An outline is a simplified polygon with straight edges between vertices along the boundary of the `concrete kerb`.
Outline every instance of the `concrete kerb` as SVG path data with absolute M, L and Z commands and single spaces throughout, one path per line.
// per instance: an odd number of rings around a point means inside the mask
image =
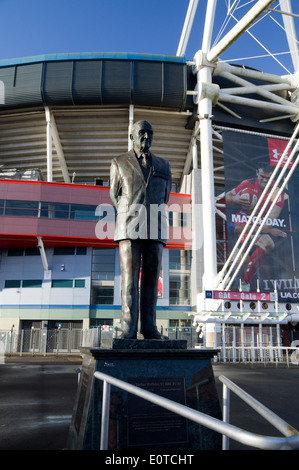
M 82 364 L 82 357 L 79 355 L 65 355 L 61 356 L 53 355 L 49 355 L 45 356 L 41 355 L 34 355 L 30 354 L 21 356 L 16 354 L 9 355 L 5 355 L 3 366 L 6 363 L 55 363 L 60 364 L 71 363 L 75 363 Z

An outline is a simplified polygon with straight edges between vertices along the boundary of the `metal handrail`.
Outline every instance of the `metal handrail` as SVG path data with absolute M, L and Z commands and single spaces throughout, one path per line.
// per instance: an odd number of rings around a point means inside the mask
M 223 384 L 223 418 L 224 422 L 229 422 L 230 402 L 230 397 L 229 390 L 233 391 L 234 393 L 251 407 L 284 435 L 288 439 L 279 438 L 283 444 L 281 449 L 290 449 L 299 447 L 299 434 L 297 430 L 291 426 L 262 404 L 227 378 L 220 375 L 219 379 Z M 223 449 L 228 450 L 228 441 L 227 437 L 223 437 Z M 298 443 L 294 446 L 287 440 L 291 437 L 292 443 Z
M 252 405 L 271 422 L 288 436 L 283 438 L 278 437 L 262 436 L 244 430 L 228 423 L 228 400 L 224 403 L 225 421 L 220 420 L 198 411 L 128 383 L 100 372 L 95 372 L 94 377 L 103 381 L 103 390 L 102 413 L 101 431 L 100 450 L 108 450 L 109 419 L 110 399 L 111 385 L 115 386 L 175 413 L 197 423 L 207 427 L 229 438 L 251 447 L 267 450 L 290 450 L 299 448 L 299 436 L 298 431 L 290 426 L 261 404 L 226 378 L 221 375 L 221 380 L 225 386 L 224 391 L 227 392 L 230 388 L 243 399 Z M 224 447 L 228 444 L 227 440 Z

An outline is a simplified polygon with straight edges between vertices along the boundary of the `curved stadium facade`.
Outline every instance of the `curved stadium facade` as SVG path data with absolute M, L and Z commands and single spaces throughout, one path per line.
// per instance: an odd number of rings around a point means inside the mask
M 150 121 L 154 129 L 153 152 L 170 161 L 173 183 L 169 211 L 169 241 L 164 251 L 160 295 L 157 307 L 157 324 L 160 329 L 185 328 L 191 332 L 199 284 L 194 281 L 203 271 L 201 256 L 192 256 L 192 222 L 201 215 L 194 213 L 196 206 L 192 205 L 192 194 L 196 180 L 194 170 L 200 171 L 200 137 L 197 142 L 198 158 L 195 165 L 192 147 L 195 126 L 199 118 L 193 97 L 196 81 L 192 64 L 183 57 L 174 57 L 128 54 L 70 54 L 32 57 L 0 62 L 0 78 L 4 91 L 4 99 L 0 106 L 0 225 L 1 262 L 0 267 L 0 330 L 14 329 L 18 331 L 34 328 L 52 330 L 59 328 L 82 330 L 102 325 L 112 328 L 117 327 L 120 316 L 120 277 L 118 251 L 111 232 L 103 238 L 97 231 L 101 213 L 111 203 L 109 195 L 109 175 L 111 159 L 129 149 L 129 129 L 133 122 L 142 119 Z M 222 127 L 289 138 L 293 131 L 291 120 L 267 121 L 272 112 L 265 108 L 258 111 L 246 108 L 241 124 L 237 114 L 227 112 L 225 108 L 215 105 L 213 109 L 213 122 L 215 133 L 213 158 L 215 171 L 214 178 L 215 198 L 225 192 L 225 178 L 222 141 L 219 137 Z M 216 216 L 218 266 L 222 265 L 226 257 L 226 230 L 220 217 Z M 231 82 L 216 75 L 212 81 L 221 88 L 229 88 Z M 231 106 L 237 112 L 241 106 Z

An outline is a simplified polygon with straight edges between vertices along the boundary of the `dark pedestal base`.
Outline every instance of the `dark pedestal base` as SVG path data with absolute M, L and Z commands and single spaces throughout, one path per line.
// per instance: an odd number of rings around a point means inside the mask
M 120 339 L 112 339 L 111 342 L 111 349 L 130 349 L 137 350 L 135 349 L 142 350 L 157 350 L 155 349 L 163 350 L 167 349 L 176 350 L 186 349 L 187 345 L 187 340 L 168 340 L 138 339 L 134 340 Z
M 103 382 L 94 378 L 94 372 L 99 371 L 153 392 L 221 420 L 221 412 L 211 362 L 212 357 L 216 354 L 216 350 L 187 350 L 185 341 L 135 340 L 114 340 L 110 349 L 92 348 L 82 348 L 83 363 L 67 446 L 68 450 L 100 450 L 100 444 Z M 109 437 L 109 450 L 145 450 L 149 451 L 184 450 L 221 450 L 221 436 L 217 433 L 124 391 L 111 386 Z

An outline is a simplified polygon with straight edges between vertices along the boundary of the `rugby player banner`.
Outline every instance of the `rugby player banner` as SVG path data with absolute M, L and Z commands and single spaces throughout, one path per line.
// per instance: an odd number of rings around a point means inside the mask
M 241 279 L 243 291 L 256 291 L 257 285 L 262 292 L 273 292 L 276 286 L 279 301 L 290 302 L 299 302 L 299 241 L 298 237 L 299 219 L 299 176 L 298 169 L 296 169 L 265 220 L 264 219 L 277 193 L 273 193 L 265 211 L 261 215 L 260 210 L 270 191 L 265 195 L 253 219 L 252 223 L 257 219 L 259 224 L 264 223 L 263 227 L 245 260 L 244 255 L 247 250 L 249 242 L 243 252 L 242 267 L 239 271 L 234 282 L 231 286 L 232 291 L 238 290 Z M 228 249 L 230 253 L 239 237 L 255 206 L 262 196 L 263 191 L 288 143 L 286 140 L 246 134 L 224 131 L 223 138 L 226 207 L 225 211 L 227 228 Z M 293 161 L 287 166 L 292 167 Z M 240 247 L 247 235 L 241 241 Z M 283 166 L 288 156 L 287 154 Z

